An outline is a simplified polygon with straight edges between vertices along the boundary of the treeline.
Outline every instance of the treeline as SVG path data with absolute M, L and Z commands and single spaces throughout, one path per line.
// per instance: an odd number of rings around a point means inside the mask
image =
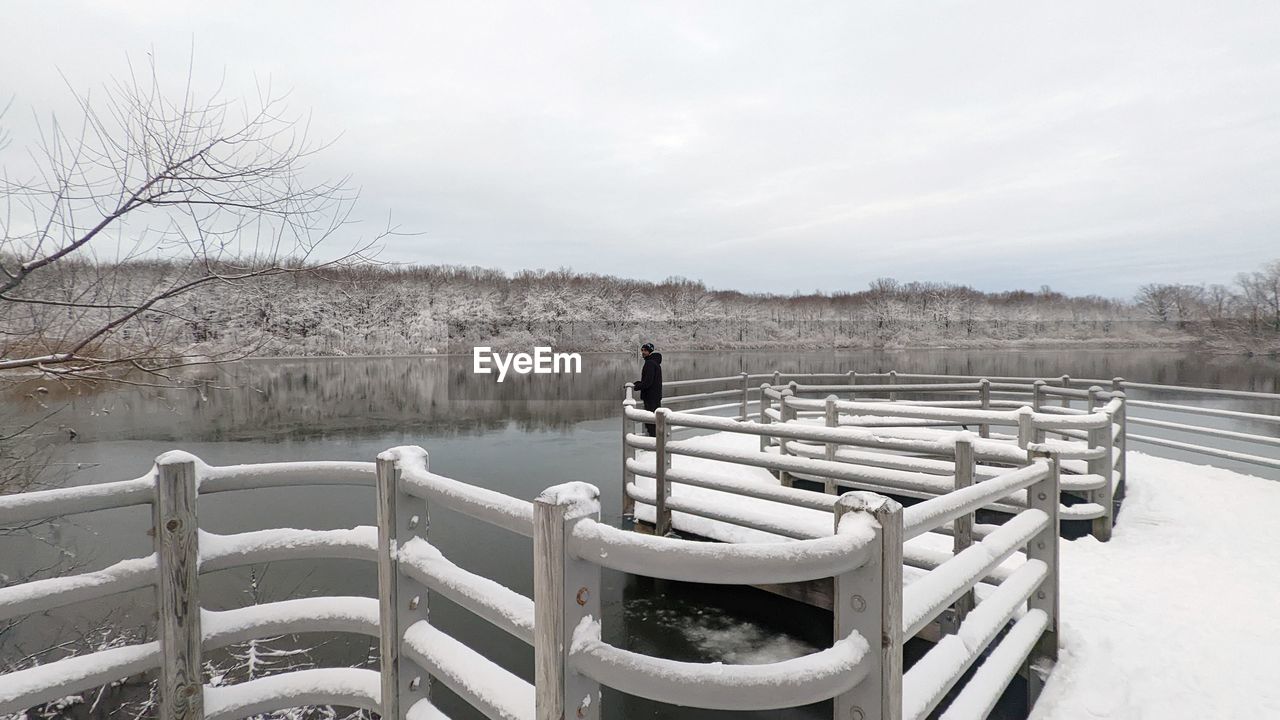
M 242 353 L 263 356 L 376 355 L 465 352 L 477 344 L 512 349 L 544 344 L 572 350 L 621 350 L 647 339 L 673 349 L 969 347 L 1103 342 L 1120 345 L 1169 344 L 1186 338 L 1176 326 L 1154 320 L 1139 305 L 1094 296 L 1073 297 L 1049 290 L 984 293 L 962 285 L 879 280 L 863 291 L 783 295 L 708 290 L 702 283 L 677 277 L 656 283 L 567 271 L 525 271 L 510 275 L 491 269 L 449 266 L 392 266 L 373 264 L 280 275 L 243 283 L 211 283 L 146 311 L 111 336 L 111 342 L 151 347 L 178 345 L 191 354 Z M 153 261 L 106 267 L 70 264 L 51 273 L 45 282 L 65 289 L 67 298 L 120 303 L 163 286 L 188 270 L 172 263 Z M 61 327 L 94 321 L 94 308 L 25 307 L 26 318 L 9 318 L 42 327 L 41 334 L 56 339 Z M 110 297 L 88 297 L 85 287 L 102 288 Z
M 1232 285 L 1147 284 L 1140 288 L 1136 301 L 1145 316 L 1165 327 L 1171 327 L 1194 336 L 1211 349 L 1223 352 L 1280 355 L 1280 259 L 1265 264 L 1260 270 L 1239 274 Z

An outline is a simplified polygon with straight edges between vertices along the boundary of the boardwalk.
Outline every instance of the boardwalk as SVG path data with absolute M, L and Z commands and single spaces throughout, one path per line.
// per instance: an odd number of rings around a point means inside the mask
M 0 526 L 110 508 L 150 505 L 153 555 L 123 559 L 101 571 L 0 587 L 0 620 L 151 587 L 161 608 L 153 640 L 0 675 L 0 713 L 16 712 L 123 677 L 156 672 L 162 718 L 227 719 L 307 704 L 353 705 L 393 718 L 440 718 L 431 689 L 443 685 L 488 718 L 553 720 L 609 717 L 603 687 L 677 706 L 730 710 L 794 708 L 829 699 L 833 718 L 984 718 L 1014 678 L 1025 678 L 1039 718 L 1268 717 L 1275 711 L 1275 586 L 1279 485 L 1258 478 L 1135 453 L 1130 444 L 1277 469 L 1275 434 L 1245 431 L 1280 424 L 1275 395 L 1179 388 L 1181 395 L 1263 402 L 1264 410 L 1128 399 L 1124 388 L 1162 389 L 1138 383 L 1033 379 L 860 376 L 848 375 L 751 386 L 765 375 L 671 382 L 673 410 L 646 413 L 624 402 L 621 474 L 625 509 L 658 533 L 636 533 L 602 522 L 597 488 L 581 482 L 555 486 L 531 502 L 430 472 L 428 452 L 414 447 L 390 448 L 374 461 L 310 462 L 212 467 L 183 452 L 166 453 L 139 479 L 0 497 Z M 600 601 L 603 569 L 670 580 L 769 587 L 832 609 L 831 644 L 806 655 L 757 665 L 679 662 L 606 643 Z M 369 487 L 377 510 L 377 526 L 322 531 L 279 528 L 223 536 L 200 529 L 197 497 L 253 488 L 334 484 Z M 332 558 L 376 563 L 379 584 L 364 598 L 300 598 L 212 613 L 201 604 L 200 575 L 215 570 L 277 560 Z M 202 678 L 202 654 L 245 639 L 300 632 L 349 633 L 378 639 L 379 669 L 329 668 L 296 671 L 217 688 Z M 458 567 L 431 542 L 431 514 L 444 509 L 464 514 L 479 532 L 513 533 L 531 541 L 532 598 Z M 446 598 L 531 648 L 535 672 L 523 678 L 433 625 L 428 611 L 434 597 Z M 932 643 L 927 653 L 904 668 L 903 644 L 914 637 Z M 1184 415 L 1246 421 L 1244 428 L 1194 425 Z M 1128 433 L 1127 424 L 1180 432 L 1180 438 Z M 658 425 L 657 439 L 634 432 L 645 421 Z

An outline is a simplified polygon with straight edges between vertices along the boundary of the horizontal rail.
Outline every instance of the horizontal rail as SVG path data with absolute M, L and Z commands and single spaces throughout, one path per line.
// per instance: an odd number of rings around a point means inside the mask
M 673 468 L 667 468 L 665 477 L 667 481 L 759 499 L 818 510 L 832 511 L 837 498 L 829 494 L 796 488 L 747 481 L 743 482 Z M 652 477 L 656 474 L 654 466 L 629 457 L 626 461 L 626 469 L 639 476 Z
M 377 543 L 376 528 L 367 525 L 351 529 L 332 530 L 274 529 L 223 535 L 199 531 L 200 571 L 206 573 L 251 564 L 306 559 L 346 559 L 368 561 L 376 561 Z
M 531 502 L 425 471 L 401 465 L 401 486 L 410 495 L 436 503 L 442 506 L 526 537 L 533 537 L 533 506 Z
M 1208 455 L 1273 468 L 1280 469 L 1280 458 L 1274 458 L 1243 453 L 1160 438 L 1128 433 L 1126 437 L 1126 442 L 1133 442 L 1144 443 Z
M 938 526 L 974 512 L 1048 477 L 1051 472 L 1050 466 L 1042 461 L 957 490 L 953 489 L 945 494 L 904 508 L 903 515 L 903 536 L 905 541 L 919 536 Z
M 1025 563 L 971 611 L 956 633 L 946 635 L 903 675 L 903 718 L 910 720 L 924 720 L 972 664 L 989 646 L 1008 621 L 1047 577 L 1048 568 L 1043 561 L 1032 560 Z
M 291 487 L 301 485 L 347 485 L 373 487 L 375 480 L 373 462 L 337 461 L 306 461 L 224 466 L 201 466 L 198 471 L 200 494 L 275 487 Z
M 157 641 L 141 644 L 123 646 L 59 660 L 35 667 L 0 675 L 0 715 L 17 714 L 38 705 L 156 668 L 160 663 L 160 647 Z
M 150 474 L 137 479 L 22 493 L 0 496 L 0 526 L 7 526 L 69 515 L 148 504 L 153 501 L 155 481 Z
M 418 621 L 404 632 L 403 654 L 490 720 L 533 720 L 535 708 L 535 693 L 532 685 L 493 662 L 461 642 L 424 621 Z
M 617 571 L 669 580 L 718 584 L 769 584 L 807 581 L 833 576 L 858 568 L 869 559 L 869 547 L 875 532 L 870 516 L 852 512 L 841 521 L 841 533 L 817 539 L 789 542 L 718 544 L 647 535 L 622 530 L 587 519 L 576 522 L 567 541 L 570 552 L 577 557 Z
M 944 610 L 1025 544 L 1048 526 L 1050 518 L 1044 511 L 1029 508 L 1005 523 L 986 537 L 957 554 L 951 559 L 905 588 L 903 598 L 903 633 L 906 638 L 913 637 L 928 625 Z
M 398 555 L 400 566 L 410 577 L 517 638 L 532 645 L 534 636 L 534 607 L 533 600 L 489 579 L 464 570 L 450 561 L 435 547 L 422 538 L 413 538 L 401 548 Z
M 742 389 L 729 389 L 731 390 L 718 391 L 695 394 L 670 396 L 663 398 L 663 404 L 667 405 L 671 403 L 687 402 L 697 400 L 703 400 L 716 398 L 736 396 L 740 397 L 742 394 Z
M 726 382 L 742 382 L 741 375 L 710 378 L 703 378 L 667 381 L 663 382 L 663 388 L 681 387 L 704 384 L 710 384 Z M 764 377 L 772 377 L 772 375 L 761 376 Z
M 356 668 L 319 668 L 293 671 L 256 679 L 233 685 L 213 687 L 206 686 L 204 690 L 205 720 L 235 720 L 253 715 L 285 709 L 313 705 L 333 705 L 356 708 L 376 712 L 380 711 L 380 676 L 376 671 Z
M 795 707 L 826 700 L 852 689 L 866 678 L 870 648 L 866 640 L 856 632 L 835 642 L 831 647 L 802 657 L 765 664 L 726 665 L 721 663 L 691 663 L 652 657 L 614 647 L 601 641 L 599 622 L 588 618 L 575 629 L 569 660 L 576 670 L 602 684 L 630 694 L 680 706 L 724 710 L 765 710 Z
M 1232 418 L 1267 423 L 1280 424 L 1280 415 L 1271 415 L 1206 407 L 1130 399 L 1126 404 L 1131 408 L 1161 409 L 1175 412 Z
M 11 618 L 143 588 L 151 585 L 156 581 L 157 567 L 157 557 L 153 554 L 146 557 L 129 559 L 118 562 L 102 570 L 31 581 L 0 588 L 0 620 L 6 620 Z
M 1267 400 L 1280 403 L 1280 393 L 1270 392 L 1245 391 L 1186 386 L 1175 386 L 1149 383 L 1133 382 L 1125 380 L 1121 383 L 1121 387 L 1183 393 L 1217 395 L 1225 397 L 1234 397 Z
M 1033 609 L 1019 618 L 953 700 L 942 715 L 940 720 L 986 720 L 1014 676 L 1018 674 L 1032 650 L 1048 626 L 1048 616 L 1043 610 Z
M 1127 418 L 1128 424 L 1162 428 L 1183 432 L 1199 433 L 1210 436 L 1232 439 L 1280 447 L 1280 437 L 1259 435 L 1209 427 L 1131 416 Z
M 679 496 L 674 495 L 666 499 L 666 506 L 669 510 L 684 513 L 798 540 L 814 539 L 823 535 L 764 512 L 737 509 L 729 506 L 719 506 L 688 501 Z M 657 489 L 641 487 L 634 483 L 627 485 L 626 491 L 634 500 L 650 505 L 656 505 Z
M 224 611 L 201 610 L 201 623 L 203 634 L 203 648 L 207 650 L 220 648 L 252 639 L 305 632 L 329 632 L 357 634 L 378 637 L 378 601 L 373 597 L 329 597 L 300 598 L 256 605 Z

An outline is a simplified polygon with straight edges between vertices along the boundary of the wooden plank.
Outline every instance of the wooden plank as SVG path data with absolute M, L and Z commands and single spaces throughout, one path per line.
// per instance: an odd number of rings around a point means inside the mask
M 153 509 L 154 544 L 158 559 L 158 572 L 156 588 L 161 664 L 159 675 L 160 716 L 169 720 L 204 720 L 203 673 L 201 649 L 202 637 L 198 580 L 198 524 L 196 511 L 197 489 L 195 459 L 182 454 L 169 460 L 163 456 L 157 460 L 156 491 Z
M 976 468 L 973 445 L 972 441 L 966 439 L 955 441 L 955 490 L 958 491 L 973 485 Z M 974 538 L 973 529 L 975 514 L 970 512 L 955 519 L 953 523 L 953 554 L 957 555 L 972 545 Z M 972 588 L 955 602 L 954 607 L 953 621 L 951 625 L 952 631 L 956 630 L 975 605 L 975 595 Z

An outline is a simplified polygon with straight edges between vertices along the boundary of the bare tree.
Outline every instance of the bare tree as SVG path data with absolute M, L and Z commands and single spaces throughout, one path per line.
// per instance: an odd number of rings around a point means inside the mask
M 248 102 L 223 99 L 221 88 L 203 99 L 192 89 L 190 76 L 183 91 L 173 96 L 163 90 L 155 65 L 109 85 L 101 96 L 73 92 L 81 118 L 73 129 L 51 117 L 30 154 L 34 167 L 17 180 L 5 169 L 0 186 L 0 370 L 27 369 L 58 377 L 98 376 L 108 367 L 123 366 L 156 374 L 193 360 L 191 329 L 200 324 L 177 299 L 200 287 L 243 283 L 266 276 L 302 272 L 362 260 L 371 245 L 356 246 L 326 261 L 318 261 L 317 248 L 347 225 L 356 196 L 344 178 L 334 182 L 304 180 L 304 165 L 322 146 L 309 141 L 306 121 L 289 115 L 283 97 L 266 87 Z

